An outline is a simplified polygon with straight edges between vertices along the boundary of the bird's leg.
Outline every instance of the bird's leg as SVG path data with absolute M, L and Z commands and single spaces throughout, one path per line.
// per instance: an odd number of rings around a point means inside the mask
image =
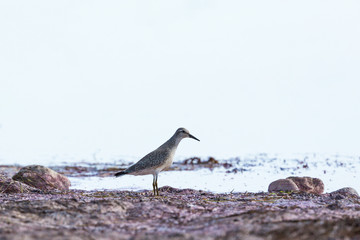
M 153 184 L 153 189 L 154 195 L 155 197 L 155 185 L 156 187 L 155 183 L 156 175 L 153 175 L 153 182 L 152 186 Z
M 158 176 L 158 174 L 156 174 L 156 178 L 155 183 L 156 188 L 157 196 L 159 196 L 158 186 L 157 182 Z

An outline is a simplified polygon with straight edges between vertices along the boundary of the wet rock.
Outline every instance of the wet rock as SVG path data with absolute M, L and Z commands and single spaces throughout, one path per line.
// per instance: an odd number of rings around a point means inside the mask
M 287 191 L 299 191 L 299 189 L 295 183 L 291 180 L 289 179 L 280 179 L 273 182 L 269 185 L 268 190 L 270 192 Z
M 324 184 L 321 180 L 317 178 L 305 177 L 289 177 L 286 179 L 288 179 L 294 182 L 297 186 L 301 192 L 311 193 L 316 194 L 322 194 L 324 191 Z
M 342 188 L 332 192 L 330 194 L 334 195 L 338 195 L 338 194 L 346 197 L 349 196 L 355 196 L 359 197 L 359 195 L 357 191 L 353 188 L 349 187 L 344 187 L 346 188 Z
M 19 181 L 24 183 L 30 186 L 43 190 L 55 190 L 55 189 L 63 191 L 69 191 L 70 182 L 68 178 L 46 167 L 38 165 L 32 165 L 21 168 L 17 174 L 13 176 L 13 180 Z
M 15 181 L 10 178 L 5 177 L 0 175 L 0 194 L 7 193 L 26 193 L 35 192 L 38 190 L 23 183 L 16 181 Z

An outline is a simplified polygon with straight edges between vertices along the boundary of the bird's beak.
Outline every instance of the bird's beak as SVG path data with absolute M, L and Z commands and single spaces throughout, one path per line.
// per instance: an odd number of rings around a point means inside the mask
M 201 141 L 192 135 L 190 134 L 189 134 L 189 137 L 194 139 L 198 141 Z

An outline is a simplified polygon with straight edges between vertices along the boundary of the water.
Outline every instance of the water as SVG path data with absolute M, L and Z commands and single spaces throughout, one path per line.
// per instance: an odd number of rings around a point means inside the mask
M 275 180 L 292 176 L 307 176 L 319 178 L 325 183 L 325 192 L 330 192 L 343 187 L 352 187 L 359 191 L 360 187 L 359 175 L 360 171 L 360 156 L 323 155 L 313 154 L 308 155 L 304 154 L 292 155 L 275 155 L 260 154 L 219 161 L 228 165 L 212 168 L 196 166 L 194 170 L 178 170 L 161 172 L 159 176 L 158 183 L 159 187 L 166 185 L 177 188 L 189 188 L 214 192 L 218 193 L 241 192 L 252 192 L 267 191 L 269 184 Z M 71 189 L 98 190 L 148 190 L 152 190 L 152 175 L 142 176 L 132 176 L 128 175 L 117 178 L 110 175 L 106 177 L 93 176 L 85 177 L 69 177 L 72 184 Z M 174 166 L 185 166 L 180 162 L 175 162 Z

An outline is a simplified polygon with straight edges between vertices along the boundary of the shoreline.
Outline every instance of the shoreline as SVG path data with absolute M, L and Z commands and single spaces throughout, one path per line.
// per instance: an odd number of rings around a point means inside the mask
M 265 154 L 259 154 L 252 157 L 233 158 L 226 160 L 218 160 L 211 157 L 204 158 L 194 157 L 175 162 L 167 171 L 163 171 L 159 177 L 159 185 L 165 186 L 166 185 L 178 188 L 187 188 L 200 189 L 217 193 L 224 193 L 233 191 L 240 192 L 248 191 L 253 192 L 267 191 L 270 183 L 278 179 L 285 178 L 292 176 L 307 176 L 320 179 L 324 182 L 325 188 L 325 192 L 332 192 L 344 187 L 351 187 L 359 191 L 360 190 L 356 180 L 360 169 L 360 163 L 358 158 L 340 155 L 331 157 L 316 155 L 300 155 L 295 158 L 288 157 L 286 158 L 281 157 L 275 158 L 274 156 Z M 113 178 L 113 174 L 128 167 L 130 164 L 116 164 L 108 162 L 95 163 L 89 162 L 79 162 L 57 165 L 44 165 L 67 177 L 72 181 L 72 189 L 97 190 L 107 189 L 114 190 L 132 190 L 151 189 L 152 176 L 124 176 L 120 179 Z M 19 171 L 22 165 L 0 165 L 0 172 L 10 178 Z

